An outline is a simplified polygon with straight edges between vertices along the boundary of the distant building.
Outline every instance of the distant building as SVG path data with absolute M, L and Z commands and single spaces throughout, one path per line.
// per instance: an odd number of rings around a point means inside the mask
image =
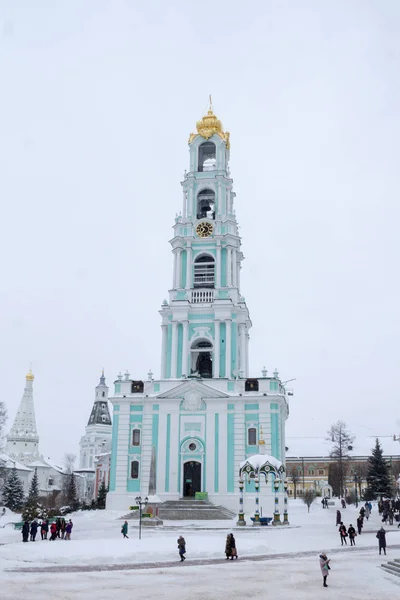
M 294 497 L 296 488 L 296 496 L 302 496 L 306 489 L 313 489 L 318 493 L 329 496 L 332 492 L 329 488 L 329 470 L 338 460 L 330 457 L 331 443 L 324 438 L 293 438 L 287 437 L 286 474 L 288 482 L 288 492 L 290 497 Z M 347 494 L 355 490 L 357 484 L 357 494 L 363 494 L 367 487 L 366 477 L 368 468 L 368 459 L 375 444 L 375 437 L 361 438 L 356 437 L 355 442 L 348 454 L 348 458 L 344 459 L 345 471 L 345 488 Z M 400 444 L 391 437 L 379 438 L 385 457 L 390 466 L 394 487 L 398 486 L 396 481 L 400 473 Z
M 95 389 L 95 396 L 93 405 L 85 431 L 85 435 L 80 439 L 80 455 L 79 468 L 74 472 L 85 478 L 85 482 L 82 499 L 89 502 L 96 497 L 98 488 L 96 471 L 97 467 L 97 457 L 109 452 L 111 447 L 112 425 L 108 404 L 108 391 L 103 370 L 99 383 Z

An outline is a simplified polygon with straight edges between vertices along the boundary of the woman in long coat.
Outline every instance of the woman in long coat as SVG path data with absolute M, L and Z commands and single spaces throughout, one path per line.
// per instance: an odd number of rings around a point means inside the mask
M 336 526 L 340 524 L 341 522 L 341 514 L 340 510 L 337 510 L 336 513 Z
M 30 530 L 30 526 L 28 521 L 25 521 L 22 528 L 22 534 L 23 542 L 28 542 L 28 539 Z
M 234 558 L 238 558 L 237 554 L 236 545 L 236 541 L 232 533 L 227 535 L 225 550 L 226 558 L 227 559 L 231 558 L 229 559 L 233 560 Z
M 329 566 L 330 559 L 328 559 L 326 554 L 324 551 L 320 556 L 320 566 L 321 572 L 323 579 L 323 585 L 324 587 L 328 587 L 326 581 L 329 574 L 330 567 Z

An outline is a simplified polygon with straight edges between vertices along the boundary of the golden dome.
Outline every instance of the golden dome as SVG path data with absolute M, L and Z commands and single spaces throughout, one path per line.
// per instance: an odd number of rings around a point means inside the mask
M 214 134 L 219 135 L 224 142 L 225 140 L 228 150 L 230 145 L 230 136 L 229 132 L 224 132 L 222 124 L 220 120 L 216 116 L 213 111 L 211 97 L 210 95 L 210 100 L 209 109 L 207 113 L 200 121 L 197 121 L 196 125 L 197 133 L 190 134 L 189 139 L 189 145 L 197 135 L 201 135 L 203 138 L 208 139 Z
M 28 381 L 32 381 L 34 380 L 34 376 L 31 369 L 30 369 L 26 376 L 26 380 Z

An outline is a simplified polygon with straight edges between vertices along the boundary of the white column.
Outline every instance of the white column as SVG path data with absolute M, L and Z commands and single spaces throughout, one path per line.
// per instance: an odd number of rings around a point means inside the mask
M 192 215 L 193 211 L 193 189 L 192 185 L 189 189 L 188 194 L 188 217 L 190 217 Z
M 225 369 L 225 377 L 230 378 L 231 378 L 231 320 L 229 319 L 225 321 L 226 327 L 226 353 L 225 360 L 226 358 Z
M 240 369 L 243 373 L 244 376 L 247 376 L 247 372 L 246 374 L 247 369 L 246 352 L 246 329 L 245 324 L 240 324 L 239 329 L 240 327 Z
M 227 286 L 230 287 L 231 287 L 232 283 L 231 276 L 232 271 L 231 267 L 232 263 L 232 258 L 231 249 L 228 245 L 227 250 Z
M 176 275 L 176 283 L 175 287 L 177 288 L 181 288 L 181 255 L 182 251 L 179 247 L 177 251 L 177 256 Z
M 233 270 L 232 268 L 233 274 L 233 283 L 232 281 L 233 287 L 237 287 L 237 255 L 235 247 L 232 251 L 232 260 Z
M 188 370 L 188 321 L 184 321 L 183 324 L 183 333 L 182 356 L 182 376 L 186 375 L 187 376 L 189 375 Z
M 249 337 L 250 337 L 248 333 L 246 333 L 246 369 L 245 376 L 248 377 L 249 375 Z
M 218 290 L 221 286 L 221 247 L 218 243 L 216 250 L 216 284 L 215 286 Z
M 177 270 L 177 253 L 175 249 L 173 252 L 174 257 L 173 272 L 173 281 L 172 288 L 174 289 L 176 288 Z
M 161 362 L 161 377 L 163 380 L 166 376 L 166 366 L 167 350 L 167 346 L 168 332 L 167 325 L 162 325 L 162 341 Z
M 220 375 L 220 321 L 214 321 L 215 336 L 214 345 L 214 356 L 213 373 L 213 377 L 217 379 Z
M 172 337 L 171 360 L 171 378 L 176 378 L 177 368 L 177 328 L 178 324 L 175 320 L 172 323 Z
M 191 246 L 187 246 L 186 253 L 187 258 L 186 267 L 186 289 L 190 289 L 192 286 L 191 278 L 192 272 L 192 250 Z
M 187 194 L 185 188 L 183 191 L 183 208 L 182 213 L 183 219 L 186 219 L 187 213 Z

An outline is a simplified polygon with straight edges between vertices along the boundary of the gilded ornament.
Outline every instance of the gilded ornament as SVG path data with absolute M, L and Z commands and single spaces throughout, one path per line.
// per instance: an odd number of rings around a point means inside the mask
M 217 118 L 212 109 L 211 99 L 210 101 L 210 106 L 208 111 L 206 115 L 199 121 L 197 121 L 196 125 L 197 133 L 190 134 L 189 139 L 189 145 L 197 135 L 201 135 L 203 138 L 208 139 L 213 135 L 216 134 L 225 142 L 228 150 L 230 146 L 230 136 L 229 132 L 224 132 L 223 127 L 221 121 Z

